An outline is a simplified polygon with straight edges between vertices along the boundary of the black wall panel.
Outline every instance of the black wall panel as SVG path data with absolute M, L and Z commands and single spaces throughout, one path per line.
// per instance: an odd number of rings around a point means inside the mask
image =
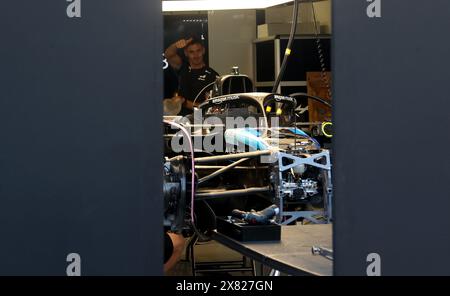
M 367 8 L 374 1 L 356 0 L 333 1 L 333 46 L 335 146 L 334 152 L 335 202 L 335 229 L 334 238 L 336 275 L 367 275 L 367 268 L 373 260 L 368 254 L 379 254 L 381 275 L 450 274 L 450 214 L 450 194 L 447 187 L 450 180 L 450 156 L 447 150 L 450 143 L 450 115 L 450 97 L 448 93 L 450 61 L 450 40 L 445 37 L 450 25 L 450 3 L 445 0 L 426 1 L 416 0 L 381 0 L 381 17 L 368 18 Z
M 66 275 L 67 254 L 76 253 L 81 256 L 81 275 L 162 275 L 161 165 L 162 145 L 161 129 L 162 65 L 162 29 L 161 2 L 145 0 L 81 0 L 81 18 L 69 18 L 65 11 L 72 3 L 64 0 L 13 0 L 0 2 L 0 245 L 0 275 Z

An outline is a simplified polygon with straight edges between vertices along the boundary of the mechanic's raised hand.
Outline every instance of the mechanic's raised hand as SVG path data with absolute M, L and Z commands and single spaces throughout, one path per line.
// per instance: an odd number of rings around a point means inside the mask
M 178 40 L 175 44 L 175 45 L 178 49 L 182 49 L 186 47 L 191 41 L 192 43 L 193 38 L 189 38 L 191 39 L 184 39 Z

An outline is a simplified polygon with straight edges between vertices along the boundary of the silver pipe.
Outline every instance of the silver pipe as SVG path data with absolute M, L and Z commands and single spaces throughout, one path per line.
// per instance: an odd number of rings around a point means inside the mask
M 265 186 L 267 187 L 254 187 L 245 189 L 229 190 L 223 191 L 207 192 L 203 193 L 199 192 L 196 193 L 196 199 L 203 199 L 218 198 L 222 197 L 239 196 L 258 193 L 266 192 L 270 191 L 270 186 Z
M 248 160 L 248 158 L 242 158 L 244 159 L 240 159 L 231 164 L 220 169 L 200 179 L 199 178 L 198 184 L 204 183 L 205 182 L 219 175 L 224 173 L 229 170 L 241 163 Z
M 227 167 L 225 166 L 216 166 L 198 165 L 200 166 L 195 166 L 195 169 L 198 170 L 215 170 Z M 237 166 L 233 168 L 235 169 L 244 170 L 249 170 L 264 169 L 268 169 L 268 167 L 266 166 L 247 166 L 249 167 L 243 166 Z
M 223 155 L 217 156 L 213 156 L 197 158 L 195 160 L 196 163 L 205 163 L 218 161 L 245 158 L 251 158 L 260 156 L 265 155 L 270 155 L 272 151 L 268 150 L 261 150 L 263 151 L 259 151 L 240 153 Z

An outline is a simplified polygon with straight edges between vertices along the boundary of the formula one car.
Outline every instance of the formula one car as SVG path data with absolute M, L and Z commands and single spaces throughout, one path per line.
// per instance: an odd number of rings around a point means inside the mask
M 331 221 L 331 208 L 332 192 L 330 151 L 322 148 L 316 140 L 297 127 L 295 110 L 296 102 L 295 98 L 269 93 L 260 93 L 250 92 L 215 96 L 200 105 L 198 110 L 188 118 L 174 117 L 165 117 L 165 149 L 164 174 L 165 225 L 175 231 L 179 231 L 188 225 L 204 234 L 214 228 L 215 216 L 228 216 L 233 209 L 246 210 L 260 210 L 275 203 L 280 209 L 276 219 L 279 224 L 290 224 L 300 220 L 315 223 L 327 223 Z

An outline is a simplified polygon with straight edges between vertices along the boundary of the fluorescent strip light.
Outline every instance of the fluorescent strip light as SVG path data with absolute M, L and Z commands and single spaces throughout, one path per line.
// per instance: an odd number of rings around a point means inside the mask
M 195 1 L 162 1 L 163 12 L 176 11 L 193 11 L 216 10 L 246 9 L 261 9 L 294 1 L 292 0 L 197 0 Z

